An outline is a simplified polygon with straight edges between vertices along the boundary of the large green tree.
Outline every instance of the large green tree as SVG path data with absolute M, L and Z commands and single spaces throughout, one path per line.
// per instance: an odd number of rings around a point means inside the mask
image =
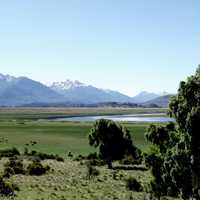
M 200 180 L 200 65 L 195 74 L 189 77 L 186 81 L 182 81 L 180 84 L 177 95 L 172 98 L 169 105 L 169 114 L 174 118 L 176 122 L 175 124 L 171 123 L 165 126 L 161 126 L 151 125 L 146 135 L 146 139 L 153 144 L 154 148 L 146 157 L 146 163 L 151 168 L 154 179 L 152 183 L 152 189 L 158 198 L 163 195 L 174 195 L 181 194 L 183 199 L 188 199 L 193 195 L 199 200 Z
M 113 122 L 112 120 L 100 119 L 95 122 L 89 134 L 89 143 L 92 147 L 93 146 L 99 150 L 99 157 L 107 162 L 109 168 L 112 168 L 112 161 L 122 159 L 126 154 L 130 154 L 136 157 L 137 152 L 137 148 L 134 146 L 132 141 L 131 136 L 128 130 L 120 125 L 120 124 Z
M 175 118 L 177 122 L 180 132 L 183 136 L 186 147 L 191 153 L 191 167 L 192 171 L 193 189 L 197 193 L 200 188 L 200 65 L 199 65 L 195 74 L 195 75 L 189 77 L 186 82 L 182 81 L 180 85 L 177 96 L 173 98 L 170 104 L 170 112 L 171 116 Z

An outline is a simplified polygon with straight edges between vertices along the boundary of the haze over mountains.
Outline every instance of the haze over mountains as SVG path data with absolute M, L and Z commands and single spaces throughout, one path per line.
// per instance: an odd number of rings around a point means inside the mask
M 121 93 L 117 91 L 100 89 L 91 85 L 87 85 L 78 81 L 67 80 L 63 82 L 55 82 L 48 86 L 41 83 L 33 80 L 26 77 L 21 77 L 17 78 L 9 75 L 0 74 L 0 106 L 18 106 L 31 104 L 44 103 L 50 104 L 53 103 L 83 104 L 92 104 L 106 102 L 131 103 L 144 104 L 147 102 L 154 104 L 154 100 L 164 95 L 146 92 L 142 92 L 134 97 L 130 97 Z M 166 106 L 165 104 L 161 106 Z

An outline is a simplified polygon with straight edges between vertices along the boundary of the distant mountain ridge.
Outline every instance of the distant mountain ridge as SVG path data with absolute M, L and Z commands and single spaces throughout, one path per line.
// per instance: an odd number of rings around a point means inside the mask
M 71 81 L 67 80 L 64 82 L 55 82 L 50 85 L 50 88 L 56 92 L 65 96 L 70 102 L 81 103 L 89 104 L 93 103 L 106 102 L 111 102 L 115 101 L 120 102 L 131 102 L 132 98 L 119 92 L 110 90 L 105 90 L 97 88 L 93 86 L 84 84 L 78 81 Z
M 32 104 L 33 105 L 69 105 L 95 104 L 107 102 L 125 103 L 125 105 L 144 104 L 154 100 L 155 99 L 161 96 L 158 94 L 146 92 L 142 92 L 134 97 L 127 96 L 117 91 L 100 89 L 91 85 L 87 85 L 78 81 L 72 81 L 68 79 L 65 81 L 58 82 L 54 82 L 48 86 L 41 83 L 33 80 L 26 77 L 12 77 L 14 76 L 0 74 L 0 106 L 16 106 Z
M 142 105 L 157 105 L 159 107 L 168 107 L 168 105 L 170 101 L 171 97 L 175 96 L 173 95 L 168 95 L 170 94 L 162 96 L 161 96 L 149 101 L 146 102 Z
M 155 93 L 145 92 L 147 91 L 143 91 L 139 93 L 139 94 L 132 98 L 134 102 L 139 103 L 143 103 L 154 99 L 160 97 L 160 95 Z
M 58 94 L 52 90 L 48 87 L 38 82 L 25 77 L 21 77 L 17 78 L 13 77 L 7 75 L 5 76 L 1 74 L 0 83 L 0 105 L 3 106 L 15 106 L 36 102 L 50 102 L 52 103 L 65 101 L 64 97 L 62 95 Z

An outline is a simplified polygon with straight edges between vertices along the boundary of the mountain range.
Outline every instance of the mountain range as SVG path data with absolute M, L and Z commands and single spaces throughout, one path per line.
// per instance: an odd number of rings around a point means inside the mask
M 163 96 L 162 94 L 158 94 L 146 92 L 142 92 L 134 97 L 127 96 L 117 91 L 100 89 L 91 85 L 87 85 L 76 80 L 76 81 L 67 80 L 62 82 L 54 82 L 48 86 L 34 80 L 30 79 L 26 77 L 12 77 L 14 76 L 0 74 L 0 106 L 21 106 L 23 105 L 44 103 L 51 104 L 61 103 L 68 104 L 92 104 L 105 102 L 132 103 L 142 104 L 146 104 L 146 102 L 153 104 L 152 101 L 155 99 Z

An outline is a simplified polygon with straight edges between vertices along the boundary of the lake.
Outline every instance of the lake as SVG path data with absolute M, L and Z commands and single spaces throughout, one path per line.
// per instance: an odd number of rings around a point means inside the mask
M 162 113 L 156 113 L 158 114 L 152 113 L 154 114 L 138 114 L 120 115 L 113 115 L 95 116 L 84 116 L 74 117 L 58 118 L 55 120 L 60 121 L 78 122 L 93 122 L 99 119 L 107 119 L 119 122 L 146 122 L 153 123 L 153 122 L 157 123 L 162 122 L 170 122 L 175 120 L 166 116 L 160 116 L 164 114 Z

